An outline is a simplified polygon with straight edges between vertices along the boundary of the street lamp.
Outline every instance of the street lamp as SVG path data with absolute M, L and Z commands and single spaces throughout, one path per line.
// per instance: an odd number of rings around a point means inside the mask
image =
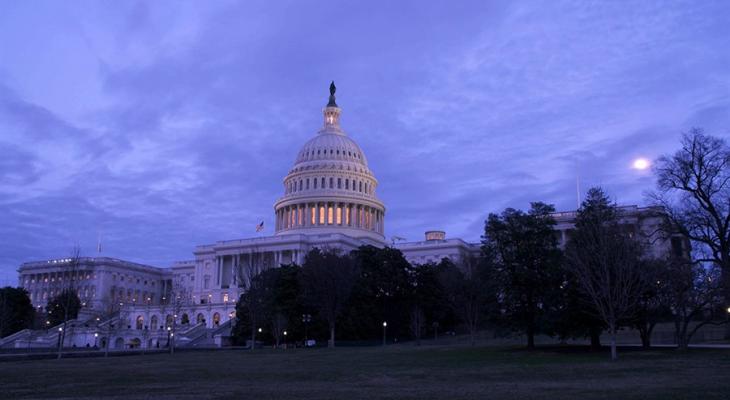
M 98 333 L 94 333 L 95 340 L 94 347 L 95 348 L 97 347 L 98 335 Z
M 387 322 L 384 321 L 383 324 L 383 346 L 387 345 L 386 344 L 386 338 Z

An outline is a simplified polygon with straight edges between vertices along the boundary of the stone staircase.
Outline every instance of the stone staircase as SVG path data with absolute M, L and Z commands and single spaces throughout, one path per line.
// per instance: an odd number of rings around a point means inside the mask
M 213 328 L 205 328 L 198 337 L 192 340 L 185 345 L 185 347 L 200 348 L 212 348 L 221 347 L 223 338 L 230 336 L 232 325 L 231 320 L 229 320 L 217 327 Z

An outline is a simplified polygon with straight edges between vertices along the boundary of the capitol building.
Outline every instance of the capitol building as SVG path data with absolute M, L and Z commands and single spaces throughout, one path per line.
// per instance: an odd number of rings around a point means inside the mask
M 49 300 L 69 287 L 77 292 L 83 306 L 77 319 L 68 323 L 63 346 L 88 347 L 97 346 L 116 350 L 142 348 L 179 347 L 210 347 L 227 345 L 235 317 L 235 305 L 252 277 L 264 270 L 286 264 L 303 264 L 305 255 L 314 248 L 338 250 L 345 253 L 365 245 L 383 247 L 389 244 L 399 249 L 411 264 L 423 264 L 447 258 L 458 264 L 466 259 L 480 256 L 480 244 L 447 237 L 443 231 L 427 231 L 423 241 L 388 243 L 385 234 L 386 207 L 378 196 L 378 182 L 362 149 L 343 129 L 340 123 L 342 109 L 336 104 L 334 82 L 330 87 L 329 101 L 323 110 L 323 124 L 319 131 L 302 146 L 283 181 L 283 195 L 274 202 L 275 232 L 273 236 L 226 240 L 196 246 L 193 250 L 194 259 L 162 268 L 105 257 L 86 257 L 48 260 L 24 263 L 19 267 L 19 285 L 27 290 L 34 306 L 41 314 Z M 652 238 L 662 221 L 661 211 L 650 207 L 624 206 L 619 209 L 624 223 L 630 231 L 645 235 L 655 256 L 671 251 L 681 255 L 689 246 L 679 238 Z M 0 340 L 0 348 L 25 347 L 55 347 L 60 340 L 60 327 L 47 326 L 44 330 L 23 330 Z M 554 213 L 556 240 L 563 247 L 573 232 L 576 212 Z
M 167 269 L 105 257 L 83 257 L 76 259 L 58 259 L 24 263 L 19 267 L 19 285 L 28 291 L 34 305 L 41 313 L 49 300 L 71 286 L 77 291 L 83 306 L 79 318 L 68 325 L 75 331 L 65 335 L 66 347 L 107 346 L 113 349 L 154 348 L 165 346 L 173 339 L 176 346 L 224 346 L 235 317 L 235 304 L 250 278 L 265 269 L 293 263 L 301 265 L 307 252 L 314 248 L 339 250 L 346 253 L 365 245 L 381 247 L 388 245 L 385 235 L 386 207 L 377 195 L 378 180 L 369 167 L 366 155 L 360 147 L 343 129 L 340 123 L 342 109 L 336 104 L 334 82 L 330 87 L 330 98 L 323 110 L 323 125 L 316 134 L 302 146 L 283 181 L 283 195 L 274 202 L 275 232 L 273 236 L 226 240 L 196 246 L 193 250 L 194 259 L 175 263 Z M 428 231 L 423 241 L 393 243 L 410 263 L 421 264 L 448 258 L 457 263 L 466 257 L 479 256 L 479 244 L 445 236 L 443 231 Z M 49 347 L 58 341 L 57 327 L 49 327 L 42 333 L 25 330 L 0 340 L 0 347 Z

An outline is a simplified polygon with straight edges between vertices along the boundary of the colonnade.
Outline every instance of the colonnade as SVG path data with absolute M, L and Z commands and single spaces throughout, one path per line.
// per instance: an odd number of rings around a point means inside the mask
M 297 204 L 281 207 L 276 213 L 276 231 L 304 227 L 327 226 L 341 226 L 374 231 L 382 234 L 384 230 L 384 214 L 381 209 L 365 205 L 354 203 L 330 202 L 317 202 Z

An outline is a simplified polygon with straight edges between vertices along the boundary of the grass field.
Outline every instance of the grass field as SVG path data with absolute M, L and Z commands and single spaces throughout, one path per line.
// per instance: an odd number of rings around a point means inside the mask
M 674 350 L 622 351 L 618 362 L 608 362 L 606 353 L 592 353 L 580 348 L 548 348 L 532 352 L 510 347 L 427 346 L 419 347 L 402 345 L 388 347 L 278 350 L 264 349 L 251 353 L 243 350 L 207 351 L 105 358 L 45 360 L 0 363 L 0 398 L 70 398 L 229 399 L 591 399 L 730 399 L 730 350 L 693 350 L 682 354 Z

